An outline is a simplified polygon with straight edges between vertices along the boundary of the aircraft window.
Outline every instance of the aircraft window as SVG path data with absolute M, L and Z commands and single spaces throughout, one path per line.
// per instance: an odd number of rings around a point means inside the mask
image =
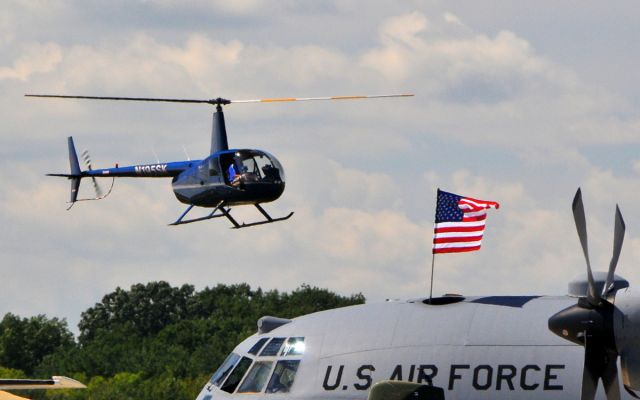
M 218 158 L 211 158 L 209 161 L 209 175 L 212 176 L 218 176 L 219 174 L 219 167 Z
M 268 361 L 254 363 L 246 378 L 238 390 L 238 393 L 258 393 L 262 391 L 269 377 L 273 363 L 274 362 Z
M 282 360 L 277 363 L 272 376 L 266 389 L 266 393 L 288 393 L 294 382 L 295 375 L 299 366 L 300 360 Z
M 264 344 L 268 339 L 269 338 L 262 338 L 255 344 L 254 344 L 248 352 L 248 353 L 253 355 L 257 355 L 258 351 L 261 349 Z
M 281 356 L 298 355 L 302 355 L 305 350 L 305 345 L 303 337 L 290 337 L 287 341 L 281 353 Z
M 240 356 L 232 352 L 225 360 L 213 375 L 210 380 L 211 383 L 219 387 L 224 380 L 240 358 Z
M 273 338 L 265 347 L 262 351 L 260 355 L 261 356 L 274 356 L 278 354 L 281 347 L 285 339 L 286 338 Z
M 259 171 L 257 167 L 257 165 L 253 157 L 249 157 L 241 160 L 243 171 L 244 172 L 246 172 L 259 175 Z
M 274 182 L 276 183 L 285 181 L 284 179 L 281 166 L 274 161 L 265 154 L 261 154 L 254 158 L 261 173 L 262 180 L 268 182 Z
M 243 153 L 236 153 L 235 162 L 236 167 L 239 174 L 241 174 L 243 182 L 257 182 L 261 180 L 260 171 L 254 159 L 251 154 Z
M 252 359 L 246 357 L 242 357 L 241 361 L 240 361 L 224 383 L 220 388 L 220 389 L 229 393 L 233 393 L 242 379 L 252 362 Z

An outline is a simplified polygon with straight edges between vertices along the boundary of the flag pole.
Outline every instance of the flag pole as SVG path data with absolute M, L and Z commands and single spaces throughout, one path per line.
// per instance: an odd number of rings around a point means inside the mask
M 434 274 L 435 254 L 435 235 L 436 231 L 435 228 L 437 224 L 438 218 L 438 203 L 440 192 L 440 190 L 438 186 L 436 197 L 436 210 L 434 218 L 434 237 L 432 251 L 431 277 L 430 284 L 429 300 L 429 304 L 432 304 Z
M 431 275 L 430 287 L 429 300 L 429 304 L 432 304 L 433 283 L 434 277 L 434 270 L 435 254 L 436 253 L 432 252 L 432 256 Z

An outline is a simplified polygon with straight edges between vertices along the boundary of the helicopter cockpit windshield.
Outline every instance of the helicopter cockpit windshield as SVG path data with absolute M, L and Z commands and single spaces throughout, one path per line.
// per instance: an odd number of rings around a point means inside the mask
M 232 153 L 224 154 L 220 156 L 221 165 L 223 169 L 227 183 L 233 186 L 242 183 L 271 183 L 280 184 L 285 182 L 284 170 L 282 166 L 274 156 L 266 152 L 255 150 L 239 150 Z

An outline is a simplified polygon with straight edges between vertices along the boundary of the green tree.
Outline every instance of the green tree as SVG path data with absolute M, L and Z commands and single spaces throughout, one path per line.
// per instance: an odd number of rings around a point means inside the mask
M 26 376 L 24 372 L 20 370 L 9 368 L 1 367 L 0 365 L 0 377 L 10 379 L 22 379 L 26 378 Z
M 194 287 L 186 284 L 180 287 L 171 287 L 168 282 L 160 281 L 146 284 L 137 284 L 132 286 L 130 290 L 124 290 L 118 287 L 115 291 L 103 297 L 102 301 L 91 308 L 82 313 L 79 325 L 80 334 L 79 341 L 83 344 L 93 339 L 100 330 L 108 330 L 117 326 L 128 325 L 139 335 L 144 337 L 155 334 L 168 325 L 187 317 L 187 308 L 194 291 Z
M 49 319 L 42 315 L 29 318 L 21 318 L 8 312 L 0 323 L 0 365 L 24 371 L 28 375 L 32 374 L 43 358 L 59 349 L 72 349 L 75 344 L 72 333 L 68 329 L 66 321 L 55 318 Z
M 289 318 L 326 309 L 362 303 L 365 299 L 361 294 L 342 296 L 325 289 L 303 285 L 291 293 L 253 289 L 247 284 L 226 285 L 220 284 L 196 292 L 192 286 L 171 287 L 167 282 L 152 282 L 145 285 L 141 284 L 133 285 L 130 290 L 117 289 L 103 297 L 102 302 L 82 313 L 80 343 L 74 348 L 56 352 L 44 358 L 37 371 L 42 374 L 55 373 L 73 374 L 80 371 L 90 377 L 112 377 L 124 372 L 138 375 L 145 382 L 160 377 L 170 380 L 157 385 L 166 388 L 167 396 L 180 388 L 181 382 L 210 374 L 239 342 L 256 332 L 258 319 L 265 315 Z

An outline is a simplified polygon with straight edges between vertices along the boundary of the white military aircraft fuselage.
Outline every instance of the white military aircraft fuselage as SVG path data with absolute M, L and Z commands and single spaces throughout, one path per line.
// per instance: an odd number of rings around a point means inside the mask
M 360 399 L 409 400 L 553 399 L 612 400 L 639 398 L 633 392 L 640 389 L 640 293 L 629 288 L 628 282 L 614 274 L 623 239 L 625 227 L 620 212 L 616 211 L 613 256 L 607 273 L 592 273 L 587 250 L 586 226 L 580 190 L 573 202 L 574 218 L 587 264 L 587 276 L 570 282 L 568 296 L 501 296 L 467 297 L 458 296 L 367 304 L 319 312 L 288 320 L 264 316 L 258 323 L 258 332 L 238 345 L 211 378 L 199 394 L 197 400 L 247 399 L 263 400 L 305 400 Z M 408 395 L 400 393 L 403 387 L 425 385 Z
M 354 306 L 316 313 L 296 318 L 268 332 L 254 334 L 234 348 L 235 365 L 228 365 L 216 373 L 199 394 L 197 400 L 246 399 L 297 400 L 366 399 L 370 388 L 376 382 L 386 380 L 407 381 L 437 386 L 444 389 L 446 399 L 576 399 L 580 397 L 584 354 L 584 348 L 552 333 L 548 327 L 548 319 L 558 312 L 577 303 L 574 297 L 498 296 L 466 298 L 461 301 L 439 305 L 426 304 L 420 300 L 400 301 Z M 286 386 L 282 392 L 278 364 L 297 367 L 292 381 L 283 382 Z M 229 383 L 224 381 L 233 378 L 233 369 L 240 367 L 245 371 Z M 624 393 L 622 398 L 632 398 Z

